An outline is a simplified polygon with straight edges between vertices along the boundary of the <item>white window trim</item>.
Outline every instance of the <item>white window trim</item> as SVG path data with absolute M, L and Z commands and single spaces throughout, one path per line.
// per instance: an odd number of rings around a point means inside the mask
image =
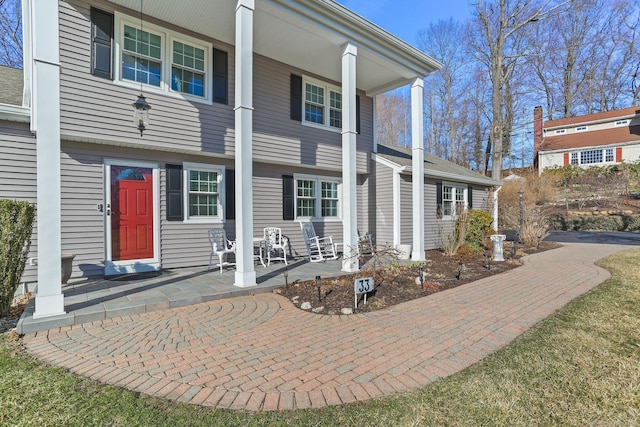
M 584 132 L 588 130 L 588 126 L 579 126 L 575 128 L 576 132 Z
M 342 183 L 341 179 L 334 177 L 313 175 L 301 174 L 294 174 L 294 221 L 301 222 L 342 222 L 342 202 L 343 198 L 342 191 Z M 311 217 L 300 217 L 297 215 L 298 209 L 298 201 L 297 184 L 298 180 L 311 180 L 316 182 L 316 215 Z M 321 182 L 333 182 L 338 184 L 338 217 L 321 217 L 321 203 L 322 199 L 321 188 Z
M 323 81 L 303 75 L 302 78 L 302 115 L 302 119 L 301 123 L 306 126 L 327 130 L 338 133 L 342 132 L 342 128 L 339 128 L 330 126 L 330 90 L 342 94 L 341 88 Z M 325 123 L 321 124 L 306 121 L 305 107 L 306 99 L 306 85 L 307 83 L 324 88 L 325 92 L 324 98 L 325 118 Z M 344 119 L 344 110 L 341 109 L 342 114 Z M 344 98 L 343 100 L 343 107 L 344 105 Z
M 443 181 L 441 190 L 442 192 L 442 207 L 441 205 L 442 213 L 442 220 L 453 220 L 457 218 L 455 211 L 450 215 L 444 215 L 444 187 L 451 187 L 454 191 L 452 192 L 453 202 L 455 203 L 457 191 L 461 190 L 463 191 L 464 205 L 465 212 L 468 208 L 468 185 L 461 183 L 447 182 Z
M 615 122 L 615 126 L 625 126 L 629 124 L 629 120 L 627 119 L 623 119 L 625 120 L 619 120 Z
M 190 224 L 216 224 L 225 222 L 225 168 L 224 166 L 200 163 L 184 162 L 183 165 L 183 206 L 184 218 L 183 223 Z M 198 217 L 190 218 L 189 213 L 189 170 L 216 172 L 218 173 L 218 215 L 215 217 Z
M 212 55 L 213 45 L 207 42 L 143 21 L 143 31 L 151 32 L 161 36 L 161 82 L 160 87 L 144 84 L 142 86 L 144 92 L 174 97 L 201 103 L 212 104 L 212 88 L 213 84 Z M 205 54 L 205 96 L 202 97 L 172 90 L 170 81 L 171 75 L 173 44 L 173 40 L 185 43 L 204 50 Z M 116 11 L 115 16 L 115 32 L 114 37 L 115 51 L 114 84 L 140 90 L 140 83 L 122 79 L 122 60 L 124 24 L 140 29 L 140 20 Z
M 562 134 L 566 133 L 566 129 L 558 129 L 560 130 L 555 130 L 554 134 L 556 135 L 561 134 Z

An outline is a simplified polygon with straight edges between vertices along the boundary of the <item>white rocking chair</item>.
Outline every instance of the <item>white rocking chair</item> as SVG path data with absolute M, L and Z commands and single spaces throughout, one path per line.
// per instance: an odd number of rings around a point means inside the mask
M 213 262 L 213 256 L 216 255 L 218 256 L 220 270 L 221 274 L 223 266 L 230 265 L 235 265 L 235 263 L 226 262 L 226 256 L 230 253 L 235 253 L 236 247 L 236 242 L 227 239 L 225 230 L 220 228 L 221 229 L 209 229 L 208 232 L 209 241 L 211 245 L 211 250 L 209 264 L 207 270 L 211 269 Z
M 301 227 L 310 262 L 322 262 L 328 260 L 334 260 L 338 258 L 336 250 L 336 244 L 334 244 L 332 236 L 322 237 L 317 236 L 312 222 L 301 223 Z
M 282 235 L 281 228 L 273 227 L 264 228 L 264 240 L 266 245 L 267 261 L 267 265 L 270 265 L 271 260 L 283 260 L 286 266 L 288 265 L 286 255 L 288 244 L 288 239 Z M 281 250 L 283 256 L 278 256 Z

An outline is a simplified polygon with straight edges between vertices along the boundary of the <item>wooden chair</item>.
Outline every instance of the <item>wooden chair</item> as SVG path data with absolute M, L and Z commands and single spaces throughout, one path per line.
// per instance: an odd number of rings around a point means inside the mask
M 328 260 L 334 260 L 338 258 L 336 250 L 336 244 L 334 244 L 332 236 L 322 237 L 317 236 L 312 222 L 308 222 L 306 223 L 301 223 L 301 227 L 310 262 L 320 262 Z
M 235 265 L 235 263 L 226 262 L 226 258 L 229 253 L 235 253 L 236 247 L 236 242 L 227 239 L 225 230 L 220 228 L 215 229 L 209 229 L 208 232 L 209 241 L 211 245 L 211 249 L 208 271 L 212 266 L 214 254 L 218 256 L 220 270 L 221 274 L 223 266 L 228 265 Z
M 266 227 L 264 230 L 264 240 L 266 247 L 267 265 L 270 265 L 271 260 L 283 260 L 286 266 L 288 265 L 286 255 L 288 244 L 288 239 L 282 235 L 281 228 L 275 227 Z

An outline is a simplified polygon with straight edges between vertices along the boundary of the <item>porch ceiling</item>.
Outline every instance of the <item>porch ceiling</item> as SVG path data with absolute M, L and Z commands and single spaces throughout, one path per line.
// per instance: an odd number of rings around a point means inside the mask
M 441 66 L 432 58 L 332 0 L 256 0 L 254 19 L 254 51 L 258 54 L 268 57 L 334 81 L 341 81 L 341 51 L 346 42 L 351 42 L 358 47 L 357 70 L 357 87 L 373 95 L 404 85 L 416 77 L 423 77 Z M 143 3 L 144 14 L 176 25 L 232 45 L 235 41 L 235 0 L 187 0 L 181 1 L 156 0 Z M 112 0 L 113 3 L 138 12 L 140 7 L 140 0 Z

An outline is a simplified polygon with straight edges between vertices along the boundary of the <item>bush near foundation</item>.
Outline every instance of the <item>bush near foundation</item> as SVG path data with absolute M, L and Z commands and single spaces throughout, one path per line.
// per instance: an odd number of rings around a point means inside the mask
M 466 230 L 467 232 L 465 241 L 469 248 L 474 253 L 480 253 L 485 247 L 485 238 L 494 232 L 492 226 L 493 220 L 493 216 L 487 211 L 480 209 L 472 209 L 468 211 L 466 219 Z
M 35 215 L 35 206 L 25 201 L 0 200 L 0 316 L 8 314 L 14 295 L 24 271 L 27 255 L 30 249 L 31 237 Z

